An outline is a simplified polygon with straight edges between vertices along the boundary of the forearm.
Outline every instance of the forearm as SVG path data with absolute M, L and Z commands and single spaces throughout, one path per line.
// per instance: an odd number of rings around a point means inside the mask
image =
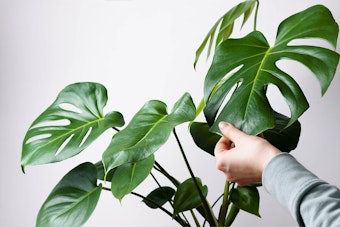
M 263 173 L 263 184 L 267 191 L 278 199 L 280 203 L 288 209 L 300 225 L 313 226 L 340 226 L 340 192 L 337 187 L 330 185 L 316 177 L 316 176 L 306 169 L 290 155 L 286 153 L 281 153 L 273 158 L 266 167 Z

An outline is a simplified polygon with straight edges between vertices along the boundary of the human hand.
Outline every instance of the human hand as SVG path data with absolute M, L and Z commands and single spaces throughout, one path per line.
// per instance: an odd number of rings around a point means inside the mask
M 228 181 L 237 183 L 241 186 L 247 185 L 253 183 L 257 183 L 262 181 L 262 173 L 265 167 L 272 158 L 281 151 L 276 148 L 263 138 L 249 135 L 241 131 L 228 122 L 220 122 L 219 125 L 220 131 L 222 132 L 223 136 L 218 142 L 215 147 L 215 151 L 216 167 L 224 173 Z

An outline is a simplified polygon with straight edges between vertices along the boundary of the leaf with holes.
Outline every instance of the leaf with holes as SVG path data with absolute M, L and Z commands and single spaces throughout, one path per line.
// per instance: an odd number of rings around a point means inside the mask
M 301 89 L 294 79 L 277 66 L 277 62 L 282 59 L 288 59 L 302 63 L 314 73 L 320 84 L 323 95 L 333 79 L 339 60 L 339 54 L 329 49 L 317 46 L 297 45 L 290 44 L 293 40 L 309 38 L 323 39 L 335 47 L 338 34 L 338 27 L 332 15 L 326 7 L 317 5 L 289 17 L 280 24 L 274 46 L 270 47 L 262 33 L 255 31 L 243 38 L 225 40 L 216 50 L 214 59 L 205 79 L 204 88 L 204 98 L 206 102 L 204 113 L 212 131 L 219 133 L 218 126 L 219 121 L 228 121 L 244 131 L 254 135 L 274 127 L 275 123 L 274 112 L 270 105 L 266 95 L 266 89 L 269 84 L 277 86 L 289 106 L 291 114 L 287 127 L 297 120 L 309 106 L 307 101 Z M 234 90 L 228 102 L 222 107 L 225 99 L 232 89 Z
M 33 165 L 57 162 L 71 157 L 79 153 L 87 147 L 107 129 L 113 127 L 119 127 L 124 125 L 123 116 L 118 112 L 111 112 L 105 115 L 102 113 L 107 101 L 107 92 L 104 86 L 96 83 L 85 82 L 87 83 L 77 83 L 69 85 L 60 92 L 55 102 L 44 111 L 31 125 L 25 137 L 23 142 L 21 162 L 22 168 L 28 165 Z
M 77 226 L 83 225 L 88 219 L 94 210 L 99 199 L 102 187 L 101 184 L 97 187 L 97 178 L 96 167 L 91 163 L 83 163 L 76 167 L 64 176 L 60 182 L 56 185 L 42 206 L 38 214 L 36 226 Z
M 196 51 L 196 57 L 194 63 L 194 67 L 196 67 L 197 62 L 204 49 L 208 46 L 208 50 L 207 57 L 209 57 L 213 46 L 214 42 L 216 47 L 223 41 L 227 39 L 231 34 L 233 30 L 234 24 L 236 19 L 243 15 L 243 21 L 242 25 L 245 24 L 253 10 L 257 0 L 248 0 L 243 2 L 242 2 L 230 10 L 220 18 L 218 20 L 207 34 L 202 43 Z M 216 33 L 217 35 L 216 39 L 215 39 Z
M 166 104 L 157 100 L 152 100 L 146 103 L 135 115 L 126 128 L 114 135 L 109 146 L 103 154 L 102 158 L 106 172 L 106 173 L 116 167 L 126 163 L 137 162 L 146 158 L 159 149 L 168 139 L 175 126 L 193 120 L 196 114 L 196 109 L 191 97 L 188 93 L 185 93 L 175 104 L 170 113 L 168 113 Z

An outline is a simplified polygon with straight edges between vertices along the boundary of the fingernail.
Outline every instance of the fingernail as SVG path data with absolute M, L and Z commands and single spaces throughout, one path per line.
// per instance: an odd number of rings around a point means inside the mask
M 220 121 L 218 125 L 220 129 L 221 130 L 227 127 L 228 125 L 228 123 L 226 122 L 221 121 L 221 123 Z

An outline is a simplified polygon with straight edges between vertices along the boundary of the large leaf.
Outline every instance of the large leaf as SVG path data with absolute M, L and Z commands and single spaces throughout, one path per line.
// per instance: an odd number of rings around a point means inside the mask
M 242 187 L 238 187 L 232 190 L 230 197 L 231 202 L 238 208 L 255 215 L 260 217 L 259 210 L 259 199 L 260 199 L 258 191 L 256 187 L 252 186 L 246 186 Z
M 111 181 L 111 189 L 112 193 L 117 199 L 121 200 L 126 195 L 132 192 L 150 173 L 153 167 L 154 163 L 154 155 L 150 155 L 150 156 L 143 160 L 137 162 L 129 163 L 124 164 L 116 168 L 113 174 Z
M 38 214 L 36 226 L 40 227 L 61 227 L 59 226 L 68 227 L 81 226 L 86 222 L 92 213 L 96 206 L 100 196 L 102 185 L 97 186 L 97 175 L 95 166 L 91 163 L 83 163 L 75 168 L 65 175 L 52 191 L 42 206 Z
M 165 186 L 167 187 L 161 187 L 157 188 L 147 195 L 146 199 L 143 199 L 143 202 L 149 207 L 153 209 L 159 208 L 159 207 L 163 206 L 166 202 L 171 201 L 171 200 L 175 193 L 175 191 L 173 188 L 169 187 Z
M 182 123 L 190 121 L 195 118 L 195 106 L 190 95 L 186 92 L 176 103 L 170 113 L 167 112 L 166 104 L 160 101 L 154 100 L 147 102 L 136 114 L 126 128 L 125 128 L 118 133 L 114 135 L 109 146 L 103 154 L 102 158 L 106 172 L 107 172 L 116 167 L 126 163 L 137 162 L 146 158 L 159 149 L 167 140 L 174 127 Z
M 108 128 L 123 126 L 124 124 L 123 116 L 118 112 L 110 112 L 104 116 L 103 111 L 107 101 L 107 93 L 105 88 L 101 84 L 86 82 L 88 83 L 77 83 L 69 85 L 60 92 L 57 98 L 52 105 L 45 110 L 31 125 L 24 139 L 22 152 L 21 163 L 23 168 L 28 165 L 33 165 L 57 162 L 71 157 L 79 153 L 87 147 Z
M 193 178 L 189 178 L 179 185 L 175 194 L 174 201 L 174 212 L 173 216 L 174 216 L 183 211 L 185 211 L 199 207 L 202 203 L 202 202 L 201 198 L 197 189 Z M 206 185 L 202 185 L 201 179 L 197 178 L 196 177 L 197 184 L 198 182 L 199 187 L 202 192 L 204 197 L 206 197 L 208 192 L 208 188 Z
M 244 15 L 242 25 L 247 21 L 254 7 L 257 2 L 256 0 L 248 0 L 241 3 L 234 7 L 221 17 L 217 21 L 208 33 L 204 39 L 202 43 L 196 51 L 196 56 L 194 64 L 194 67 L 196 67 L 197 62 L 204 49 L 207 47 L 208 49 L 207 57 L 209 57 L 214 43 L 216 47 L 218 45 L 223 41 L 227 39 L 231 34 L 233 30 L 235 20 L 239 18 L 240 16 Z M 216 39 L 214 39 L 215 37 L 216 35 Z
M 300 121 L 296 121 L 288 127 L 286 126 L 290 120 L 289 118 L 279 113 L 275 112 L 274 114 L 275 118 L 275 127 L 267 130 L 263 132 L 264 138 L 277 148 L 284 152 L 289 152 L 297 147 L 300 135 L 301 129 Z M 191 124 L 190 131 L 191 135 L 196 145 L 204 151 L 210 154 L 210 155 L 214 155 L 214 151 L 216 144 L 219 140 L 221 136 L 217 134 L 210 131 L 210 127 L 207 123 L 199 122 L 194 122 Z
M 282 59 L 288 59 L 300 62 L 311 70 L 317 78 L 324 94 L 333 79 L 339 59 L 339 54 L 329 49 L 316 46 L 294 45 L 289 43 L 297 39 L 310 38 L 324 39 L 335 47 L 338 34 L 338 26 L 327 8 L 319 4 L 288 18 L 281 23 L 278 30 L 275 46 L 270 47 L 265 38 L 260 32 L 253 32 L 241 39 L 230 39 L 223 42 L 217 49 L 211 66 L 205 79 L 204 90 L 204 97 L 206 104 L 204 112 L 208 122 L 212 126 L 211 130 L 218 133 L 218 123 L 223 120 L 231 122 L 237 127 L 250 134 L 257 134 L 275 126 L 274 113 L 266 96 L 266 89 L 269 84 L 277 86 L 289 106 L 291 114 L 287 127 L 295 122 L 309 106 L 304 94 L 294 79 L 277 66 L 277 62 Z M 222 107 L 223 101 L 234 87 L 234 91 L 226 105 Z

